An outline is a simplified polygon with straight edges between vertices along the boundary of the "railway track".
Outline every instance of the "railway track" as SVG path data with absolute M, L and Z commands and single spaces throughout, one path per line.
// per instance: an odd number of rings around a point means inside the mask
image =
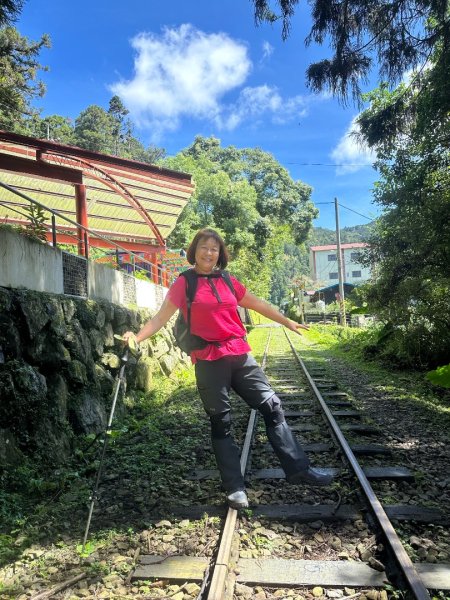
M 130 577 L 131 581 L 144 580 L 152 582 L 182 582 L 181 590 L 195 582 L 198 600 L 230 600 L 235 597 L 262 598 L 281 597 L 279 590 L 302 591 L 313 588 L 331 597 L 339 597 L 340 591 L 383 590 L 388 583 L 420 600 L 430 598 L 430 590 L 450 590 L 450 564 L 412 563 L 397 534 L 393 523 L 402 521 L 443 523 L 444 516 L 437 510 L 410 504 L 383 506 L 374 490 L 379 481 L 414 481 L 414 475 L 410 470 L 396 464 L 388 449 L 369 440 L 377 429 L 364 422 L 364 415 L 350 404 L 346 395 L 317 368 L 307 369 L 284 329 L 276 327 L 266 328 L 267 342 L 263 360 L 265 372 L 284 404 L 286 418 L 312 457 L 314 465 L 333 473 L 337 478 L 332 486 L 317 491 L 305 485 L 288 486 L 266 439 L 263 425 L 255 411 L 246 411 L 240 401 L 235 434 L 242 446 L 241 467 L 248 481 L 250 509 L 242 512 L 217 506 L 200 505 L 170 509 L 173 516 L 188 519 L 201 519 L 215 530 L 208 543 L 208 552 L 198 555 L 194 544 L 190 555 L 153 555 L 148 542 L 149 554 L 141 554 L 140 563 Z M 219 477 L 215 469 L 200 469 L 190 474 L 192 480 L 205 482 Z M 348 536 L 358 550 L 358 560 L 348 560 L 342 540 Z M 164 519 L 158 525 L 164 527 Z

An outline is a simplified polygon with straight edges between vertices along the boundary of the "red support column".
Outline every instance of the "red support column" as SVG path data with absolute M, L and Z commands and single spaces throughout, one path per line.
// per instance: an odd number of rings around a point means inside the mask
M 75 185 L 76 205 L 76 217 L 77 223 L 87 228 L 88 226 L 87 200 L 86 195 L 86 186 L 82 184 Z M 85 246 L 85 238 L 88 242 L 88 236 L 85 237 L 85 232 L 80 226 L 77 230 L 78 250 L 78 254 L 82 256 L 87 256 L 88 249 Z
M 148 256 L 148 260 L 150 267 L 150 278 L 153 283 L 157 283 L 157 277 L 156 260 L 155 256 L 153 253 L 149 253 Z

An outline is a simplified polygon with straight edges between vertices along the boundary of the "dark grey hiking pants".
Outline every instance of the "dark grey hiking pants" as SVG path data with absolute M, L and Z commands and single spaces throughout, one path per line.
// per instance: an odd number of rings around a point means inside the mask
M 309 460 L 284 419 L 284 414 L 280 400 L 275 394 L 263 372 L 251 355 L 246 354 L 235 356 L 227 356 L 215 361 L 198 361 L 195 365 L 197 385 L 204 408 L 210 419 L 212 445 L 224 488 L 229 493 L 246 488 L 241 471 L 239 450 L 231 434 L 231 410 L 229 393 L 232 388 L 250 407 L 259 411 L 265 420 L 267 436 L 275 452 L 288 479 L 292 475 L 308 468 Z

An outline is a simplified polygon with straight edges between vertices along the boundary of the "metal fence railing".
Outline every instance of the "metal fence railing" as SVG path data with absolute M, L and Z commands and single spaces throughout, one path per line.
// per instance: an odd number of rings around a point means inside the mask
M 305 312 L 305 323 L 310 324 L 341 324 L 341 316 L 339 312 L 317 313 L 311 313 Z M 346 314 L 346 322 L 349 327 L 363 327 L 374 322 L 374 318 L 372 315 L 356 315 Z
M 64 293 L 80 296 L 86 296 L 88 285 L 88 259 L 108 264 L 114 268 L 153 282 L 164 287 L 169 287 L 176 275 L 172 269 L 168 270 L 159 262 L 144 258 L 141 253 L 134 252 L 124 247 L 116 241 L 78 223 L 62 213 L 43 204 L 11 186 L 0 181 L 0 186 L 23 201 L 9 202 L 4 199 L 0 199 L 0 204 L 7 207 L 8 211 L 18 216 L 16 218 L 8 216 L 7 222 L 12 225 L 27 229 L 31 234 L 35 228 L 41 236 L 44 232 L 47 243 L 54 248 L 60 246 L 64 249 L 63 257 Z M 136 294 L 135 287 L 127 284 L 127 277 L 124 276 L 124 295 L 130 303 L 136 303 Z M 66 240 L 70 240 L 70 246 L 77 250 L 77 254 L 67 251 L 64 244 L 58 244 L 58 234 L 62 234 Z M 101 250 L 95 249 L 95 256 L 91 250 L 94 245 L 93 240 L 101 240 L 102 245 L 110 248 L 101 254 Z M 38 221 L 34 216 L 35 211 L 29 207 L 40 208 L 40 217 Z M 47 215 L 47 220 L 43 220 L 43 215 Z

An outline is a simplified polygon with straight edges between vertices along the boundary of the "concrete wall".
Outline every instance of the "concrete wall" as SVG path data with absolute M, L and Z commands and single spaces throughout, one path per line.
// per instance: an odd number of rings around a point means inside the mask
M 168 289 L 153 283 L 135 278 L 130 275 L 130 274 L 112 269 L 104 265 L 90 262 L 89 267 L 88 283 L 89 297 L 97 299 L 102 299 L 117 304 L 134 304 L 140 308 L 147 308 L 151 310 L 155 310 L 159 309 L 167 293 Z M 134 288 L 134 292 L 135 300 L 129 302 L 125 292 L 126 286 L 129 295 L 130 291 L 130 283 Z
M 0 286 L 10 288 L 25 288 L 37 291 L 45 291 L 58 294 L 63 293 L 63 283 L 62 252 L 44 244 L 27 239 L 25 236 L 0 228 Z
M 21 288 L 38 291 L 60 294 L 64 294 L 64 286 L 63 253 L 58 249 L 29 240 L 25 236 L 0 228 L 0 287 L 16 289 Z M 124 272 L 118 271 L 102 264 L 89 261 L 88 272 L 87 290 L 88 298 L 99 300 L 105 300 L 119 305 L 132 304 L 138 307 L 153 310 L 159 309 L 167 293 L 167 288 L 145 281 L 137 279 Z M 85 268 L 77 274 L 84 273 Z M 73 257 L 76 263 L 78 257 Z M 81 257 L 79 261 L 85 261 Z
M 101 264 L 95 263 L 89 260 L 88 281 L 88 296 L 97 299 L 104 299 L 116 304 L 123 304 L 124 297 L 122 281 L 123 280 L 121 272 Z
M 159 309 L 168 291 L 168 289 L 150 282 L 143 281 L 135 278 L 137 306 L 141 308 L 148 308 L 152 310 Z

